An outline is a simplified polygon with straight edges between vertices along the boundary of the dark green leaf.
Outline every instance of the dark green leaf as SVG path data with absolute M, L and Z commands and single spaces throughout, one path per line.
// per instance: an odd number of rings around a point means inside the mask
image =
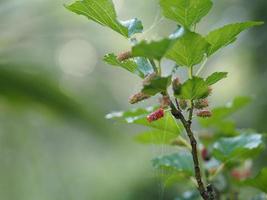
M 164 16 L 169 19 L 176 21 L 179 24 L 189 29 L 196 24 L 208 13 L 212 6 L 212 2 L 209 0 L 160 0 L 160 5 Z
M 182 130 L 181 125 L 177 124 L 176 120 L 175 120 L 170 112 L 165 112 L 165 116 L 162 118 L 156 121 L 149 123 L 146 118 L 149 114 L 155 110 L 153 107 L 149 107 L 151 108 L 143 109 L 136 109 L 124 112 L 114 112 L 107 115 L 106 116 L 107 119 L 114 119 L 121 122 L 137 124 L 149 127 L 163 131 L 171 132 L 172 133 L 178 135 L 180 134 Z
M 267 168 L 263 168 L 257 176 L 253 178 L 246 180 L 242 182 L 242 185 L 250 186 L 258 189 L 266 193 L 267 193 Z
M 130 20 L 126 21 L 120 21 L 117 19 L 117 15 L 112 1 L 110 0 L 79 0 L 81 1 L 76 1 L 75 3 L 68 5 L 66 5 L 66 8 L 75 13 L 81 15 L 85 16 L 89 19 L 94 21 L 104 26 L 110 27 L 112 29 L 117 32 L 126 37 L 131 37 L 134 33 L 138 33 L 142 32 L 143 28 L 141 23 L 139 20 L 135 19 Z
M 128 59 L 124 61 L 120 61 L 118 60 L 116 55 L 112 54 L 107 54 L 106 56 L 105 54 L 104 61 L 107 63 L 114 66 L 118 66 L 123 68 L 130 72 L 135 74 L 141 77 L 142 78 L 146 77 L 145 76 L 154 72 L 153 66 L 151 65 L 149 61 L 148 61 L 144 58 L 140 58 Z
M 212 85 L 216 83 L 222 79 L 226 78 L 228 73 L 226 72 L 215 72 L 206 79 L 206 83 L 209 85 Z
M 190 176 L 191 175 L 193 175 L 193 163 L 192 156 L 189 152 L 185 152 L 181 151 L 180 152 L 168 155 L 161 156 L 156 158 L 152 160 L 153 166 L 156 168 L 170 168 L 182 173 L 184 173 Z
M 166 53 L 166 57 L 170 59 L 175 61 L 178 65 L 183 66 L 191 67 L 201 62 L 209 46 L 209 45 L 205 39 L 200 35 L 196 33 L 192 32 L 186 32 L 182 37 L 178 38 Z
M 249 21 L 247 22 L 230 24 L 215 30 L 209 33 L 206 37 L 206 39 L 211 45 L 208 51 L 208 56 L 212 55 L 214 53 L 219 49 L 232 43 L 236 40 L 237 35 L 243 31 L 251 27 L 261 25 L 264 23 L 262 22 L 257 22 Z
M 193 100 L 203 98 L 207 96 L 208 94 L 208 86 L 207 84 L 202 78 L 198 77 L 194 77 L 191 79 L 189 79 L 183 84 L 182 85 L 180 98 L 184 99 L 188 99 Z
M 213 153 L 214 157 L 220 160 L 225 162 L 226 161 L 240 159 L 246 158 L 251 156 L 255 156 L 261 150 L 263 146 L 262 136 L 259 134 L 242 134 L 239 136 L 234 137 L 220 138 L 213 146 Z
M 174 133 L 166 131 L 154 129 L 153 130 L 144 132 L 139 134 L 135 137 L 136 141 L 140 142 L 138 143 L 149 144 L 169 144 L 177 137 L 177 133 Z
M 155 41 L 148 43 L 145 41 L 143 41 L 136 45 L 132 48 L 132 55 L 136 57 L 145 57 L 151 59 L 161 60 L 161 59 L 169 48 L 172 42 L 172 40 L 168 39 L 163 39 L 159 41 Z
M 170 84 L 171 84 L 171 76 L 167 76 L 169 77 L 157 77 L 151 80 L 151 83 L 149 85 L 145 85 L 142 91 L 143 92 L 146 94 L 150 95 L 154 95 L 161 92 L 165 92 Z

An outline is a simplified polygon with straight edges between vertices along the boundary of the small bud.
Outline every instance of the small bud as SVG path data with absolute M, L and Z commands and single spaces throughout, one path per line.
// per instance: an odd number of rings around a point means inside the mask
M 211 95 L 213 90 L 212 87 L 208 87 L 208 95 L 210 96 Z
M 147 121 L 151 123 L 152 122 L 164 117 L 164 109 L 161 108 L 157 110 L 147 116 Z
M 207 118 L 212 116 L 212 115 L 211 111 L 207 110 L 202 110 L 198 112 L 197 115 L 198 117 Z
M 209 152 L 208 152 L 207 148 L 204 147 L 201 151 L 201 155 L 203 160 L 205 161 L 209 161 L 211 157 Z
M 181 85 L 180 81 L 178 77 L 176 77 L 172 82 L 172 84 L 173 90 L 175 94 L 180 94 L 181 90 Z
M 146 76 L 143 81 L 143 86 L 146 86 L 150 84 L 153 79 L 158 75 L 154 72 L 155 73 L 152 73 Z
M 188 104 L 186 100 L 182 99 L 180 100 L 179 101 L 179 105 L 182 110 L 185 110 L 187 108 Z
M 159 99 L 161 109 L 162 108 L 166 108 L 170 106 L 171 102 L 170 98 L 168 97 L 170 96 L 164 96 Z
M 125 51 L 127 52 L 120 53 L 117 57 L 117 58 L 120 62 L 128 59 L 132 57 L 132 55 L 131 51 Z
M 146 99 L 147 99 L 151 96 L 149 95 L 148 95 L 142 92 L 140 92 L 138 93 L 133 95 L 129 98 L 129 102 L 130 104 L 134 104 Z
M 201 100 L 197 100 L 195 103 L 195 108 L 200 109 L 201 109 L 205 108 L 209 106 L 209 103 L 207 99 L 199 99 Z

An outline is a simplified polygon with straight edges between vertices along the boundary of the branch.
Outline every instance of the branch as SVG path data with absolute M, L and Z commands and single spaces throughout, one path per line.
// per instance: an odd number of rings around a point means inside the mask
M 199 165 L 198 155 L 197 146 L 197 142 L 191 129 L 191 123 L 194 106 L 193 101 L 192 103 L 189 114 L 189 120 L 187 121 L 181 111 L 178 110 L 172 102 L 171 105 L 171 111 L 173 116 L 177 119 L 181 121 L 186 131 L 191 143 L 192 151 L 191 151 L 193 159 L 194 165 L 195 177 L 198 184 L 198 189 L 201 195 L 204 200 L 210 200 L 208 192 L 206 189 L 202 180 L 201 173 Z

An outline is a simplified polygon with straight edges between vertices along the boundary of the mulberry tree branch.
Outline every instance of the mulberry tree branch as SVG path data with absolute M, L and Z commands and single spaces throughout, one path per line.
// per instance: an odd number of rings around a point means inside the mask
M 181 111 L 178 110 L 172 102 L 171 105 L 171 112 L 174 117 L 182 122 L 183 125 L 189 138 L 191 144 L 192 150 L 191 152 L 192 154 L 194 165 L 195 177 L 198 184 L 198 189 L 201 195 L 204 200 L 211 200 L 210 197 L 212 195 L 209 195 L 202 180 L 200 167 L 199 166 L 198 153 L 197 146 L 197 142 L 191 129 L 192 119 L 192 115 L 194 107 L 194 104 L 192 104 L 189 112 L 189 120 L 186 120 L 184 116 Z

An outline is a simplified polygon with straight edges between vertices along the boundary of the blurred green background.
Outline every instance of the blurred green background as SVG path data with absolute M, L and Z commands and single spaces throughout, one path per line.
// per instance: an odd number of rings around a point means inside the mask
M 71 1 L 49 0 L 0 0 L 0 200 L 11 200 L 138 200 L 173 199 L 173 193 L 181 188 L 168 189 L 163 187 L 157 175 L 158 171 L 152 169 L 150 158 L 168 151 L 167 147 L 144 147 L 134 142 L 131 138 L 139 127 L 130 127 L 108 121 L 103 117 L 110 111 L 134 108 L 128 104 L 128 97 L 140 88 L 140 80 L 127 72 L 104 64 L 102 57 L 107 53 L 113 52 L 117 53 L 129 49 L 129 42 L 117 34 L 66 10 L 62 5 Z M 237 43 L 221 51 L 208 62 L 204 75 L 216 71 L 230 71 L 228 79 L 215 86 L 211 102 L 215 105 L 220 105 L 231 100 L 237 95 L 249 95 L 254 97 L 253 104 L 235 116 L 240 128 L 252 128 L 263 132 L 267 130 L 266 114 L 267 110 L 267 56 L 267 30 L 266 25 L 242 34 Z M 214 7 L 212 11 L 198 27 L 198 31 L 203 33 L 227 23 L 249 20 L 267 20 L 267 0 L 214 0 Z M 160 15 L 158 0 L 114 0 L 119 17 L 125 20 L 136 16 L 142 20 L 146 31 Z M 137 38 L 156 39 L 167 35 L 175 29 L 175 24 L 167 20 L 161 20 L 156 27 Z M 258 163 L 259 167 L 267 163 L 266 151 Z M 170 61 L 164 61 L 166 65 L 170 65 Z M 143 105 L 150 105 L 151 101 Z

